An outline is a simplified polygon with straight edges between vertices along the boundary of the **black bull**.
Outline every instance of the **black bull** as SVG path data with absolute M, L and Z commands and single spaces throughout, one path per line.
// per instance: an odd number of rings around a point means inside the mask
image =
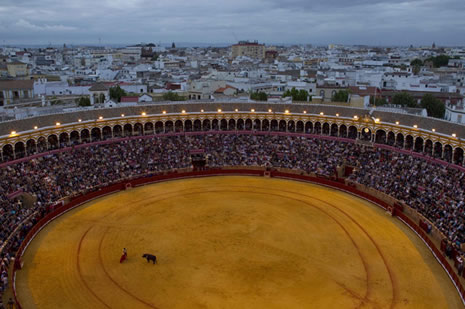
M 149 254 L 146 253 L 145 255 L 144 253 L 142 257 L 148 260 L 146 261 L 148 262 L 152 261 L 154 265 L 155 264 L 157 263 L 157 259 L 155 255 Z

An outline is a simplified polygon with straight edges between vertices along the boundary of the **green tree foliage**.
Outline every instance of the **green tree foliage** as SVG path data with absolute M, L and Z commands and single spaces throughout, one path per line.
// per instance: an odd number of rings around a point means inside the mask
M 423 65 L 423 61 L 421 59 L 415 58 L 417 59 L 412 60 L 410 64 L 412 67 L 412 72 L 415 74 L 413 75 L 418 75 L 419 71 L 420 72 L 421 68 Z
M 414 67 L 413 65 L 412 71 L 414 75 L 418 75 L 419 71 L 420 73 L 421 67 L 419 65 L 415 65 Z
M 379 98 L 377 97 L 374 103 L 375 106 L 380 106 L 387 105 L 388 103 L 385 98 Z M 374 98 L 372 97 L 370 97 L 370 104 L 373 105 Z
M 267 101 L 268 99 L 268 97 L 266 93 L 264 92 L 255 92 L 251 93 L 250 97 L 252 100 L 263 101 Z
M 426 63 L 426 61 L 430 61 L 432 62 L 434 67 L 437 68 L 444 66 L 447 66 L 450 59 L 450 57 L 446 55 L 438 55 L 440 56 L 432 57 L 431 57 L 425 60 Z
M 445 112 L 445 104 L 441 101 L 430 94 L 425 94 L 422 99 L 421 102 L 421 107 L 425 108 L 427 110 L 428 116 L 438 118 L 444 118 Z
M 152 57 L 152 61 L 157 61 L 159 57 L 160 56 L 156 53 L 154 53 Z
M 117 101 L 115 102 L 119 102 L 121 101 L 121 97 L 125 96 L 128 94 L 118 85 L 114 87 L 112 87 L 110 88 L 109 93 L 111 99 Z
M 88 97 L 80 97 L 80 98 L 76 100 L 76 101 L 79 107 L 80 106 L 85 107 L 85 106 L 89 106 L 91 105 L 90 98 Z
M 413 66 L 423 66 L 423 61 L 421 59 L 415 58 L 415 59 L 411 61 L 410 65 Z
M 409 94 L 406 92 L 401 92 L 394 95 L 392 102 L 393 104 L 402 106 L 411 107 L 418 107 L 417 103 L 413 97 Z
M 309 93 L 305 90 L 304 89 L 298 90 L 294 87 L 290 90 L 289 89 L 284 92 L 283 97 L 292 97 L 292 100 L 295 101 L 307 101 L 308 96 L 309 98 Z M 311 95 L 310 97 L 310 102 L 311 100 Z
M 184 101 L 185 99 L 185 98 L 181 96 L 177 93 L 169 91 L 169 92 L 163 94 L 163 100 L 170 101 Z
M 349 97 L 349 91 L 345 90 L 340 90 L 336 92 L 332 98 L 332 101 L 337 102 L 347 102 Z

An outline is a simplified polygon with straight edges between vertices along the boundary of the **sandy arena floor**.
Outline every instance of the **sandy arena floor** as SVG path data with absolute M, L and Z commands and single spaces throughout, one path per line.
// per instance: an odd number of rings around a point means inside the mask
M 49 225 L 32 242 L 24 257 L 24 269 L 16 273 L 19 298 L 25 308 L 298 308 L 463 308 L 456 290 L 441 267 L 420 240 L 408 229 L 376 206 L 347 194 L 315 185 L 285 180 L 239 177 L 217 177 L 172 181 L 129 190 L 100 199 L 71 211 Z M 158 259 L 158 265 L 149 264 L 141 257 L 143 253 L 154 253 Z M 128 249 L 128 260 L 120 265 L 119 260 L 123 246 Z

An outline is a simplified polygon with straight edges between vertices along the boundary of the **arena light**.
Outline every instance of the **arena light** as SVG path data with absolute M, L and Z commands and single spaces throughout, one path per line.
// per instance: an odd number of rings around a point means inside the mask
M 142 112 L 141 116 L 142 114 L 142 116 L 146 116 L 146 112 Z
M 60 126 L 62 124 L 60 122 L 56 122 L 56 126 Z
M 415 124 L 415 125 L 412 126 L 416 129 L 417 127 L 418 129 L 418 125 Z
M 125 117 L 125 114 L 121 114 L 121 117 Z
M 396 121 L 395 124 L 398 125 L 399 125 L 399 121 Z
M 455 138 L 456 137 L 456 133 L 453 133 L 452 136 L 453 137 Z
M 204 109 L 201 109 L 202 114 L 204 111 Z
M 34 130 L 37 130 L 38 128 L 38 126 L 34 126 Z
M 336 117 L 339 117 L 339 113 L 336 113 Z
M 432 132 L 436 132 L 436 129 L 434 128 L 433 127 Z
M 235 112 L 238 112 L 238 109 L 236 107 Z
M 78 119 L 78 122 L 82 122 L 82 119 Z
M 221 113 L 223 111 L 220 109 L 218 109 L 218 113 Z
M 15 136 L 17 132 L 15 131 L 11 131 L 10 136 Z
M 268 109 L 268 112 L 271 113 L 272 111 L 272 109 Z
M 166 111 L 162 111 L 162 114 L 166 114 Z
M 379 123 L 380 121 L 379 117 L 378 119 L 377 117 L 375 120 L 375 123 Z
M 103 116 L 99 116 L 99 118 L 97 119 L 102 120 L 103 118 Z
M 288 114 L 289 114 L 289 110 L 285 110 L 285 113 Z
M 305 114 L 308 112 L 305 110 L 302 112 Z
M 365 133 L 369 133 L 369 129 L 367 128 L 365 128 L 364 131 Z
M 324 113 L 322 112 L 319 113 L 321 114 L 319 115 L 324 116 Z
M 185 113 L 187 112 L 184 110 L 182 110 L 183 115 Z
M 251 112 L 254 113 L 255 111 L 255 109 L 251 109 Z

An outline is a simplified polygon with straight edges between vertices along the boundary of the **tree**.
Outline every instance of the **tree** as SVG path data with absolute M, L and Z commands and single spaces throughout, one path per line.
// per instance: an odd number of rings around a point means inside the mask
M 264 92 L 253 92 L 255 93 L 251 93 L 250 97 L 252 100 L 263 101 L 267 101 L 268 99 L 268 97 L 266 93 Z
M 415 65 L 412 67 L 412 71 L 414 75 L 418 75 L 419 71 L 420 73 L 421 67 L 419 65 Z
M 118 102 L 122 101 L 121 100 L 121 97 L 126 96 L 127 94 L 118 84 L 117 86 L 113 87 L 110 88 L 109 92 L 110 98 Z
M 434 67 L 437 68 L 441 67 L 442 66 L 447 66 L 449 61 L 450 57 L 446 55 L 438 55 L 440 56 L 432 57 L 431 57 L 425 60 L 426 63 L 426 61 L 430 61 L 432 62 Z
M 421 67 L 422 65 L 423 67 L 423 61 L 421 59 L 417 58 L 415 58 L 415 59 L 411 61 L 410 65 L 412 66 L 416 66 L 417 65 Z
M 349 92 L 346 90 L 340 90 L 336 92 L 332 98 L 332 101 L 337 102 L 347 102 L 349 97 Z
M 90 98 L 88 97 L 81 97 L 78 99 L 76 99 L 76 103 L 78 104 L 78 106 L 86 107 L 84 106 L 91 106 Z
M 425 94 L 422 99 L 421 102 L 421 107 L 425 108 L 427 110 L 428 116 L 438 118 L 444 118 L 445 112 L 445 104 L 431 94 Z
M 423 61 L 421 59 L 415 58 L 416 59 L 412 60 L 410 64 L 412 68 L 412 73 L 413 71 L 414 75 L 418 75 L 419 71 L 420 73 L 421 68 L 423 65 Z
M 157 53 L 154 53 L 152 57 L 152 61 L 157 61 L 159 56 Z
M 308 96 L 309 98 L 309 93 L 305 90 L 304 89 L 298 90 L 294 87 L 290 90 L 289 89 L 284 92 L 283 97 L 292 97 L 292 100 L 295 101 L 307 101 Z M 311 98 L 310 96 L 310 100 L 311 102 Z
M 169 92 L 163 94 L 163 100 L 170 101 L 184 101 L 185 99 L 185 98 L 181 96 L 177 93 L 169 91 Z
M 396 105 L 404 106 L 409 107 L 418 107 L 417 103 L 413 97 L 409 94 L 406 92 L 401 92 L 394 95 L 392 103 Z
M 388 103 L 385 98 L 379 98 L 377 97 L 375 101 L 372 99 L 375 99 L 372 97 L 370 97 L 370 104 L 375 106 L 380 106 L 387 105 Z M 374 101 L 374 105 L 373 102 L 373 101 Z

